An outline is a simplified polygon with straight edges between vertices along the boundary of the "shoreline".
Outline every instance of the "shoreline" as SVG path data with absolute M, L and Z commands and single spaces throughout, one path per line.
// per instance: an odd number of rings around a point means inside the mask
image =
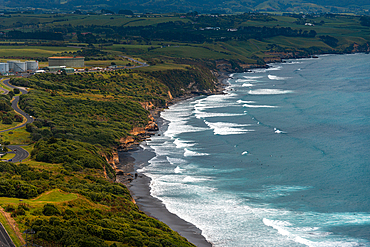
M 152 196 L 150 192 L 151 190 L 150 186 L 151 178 L 141 173 L 138 173 L 137 170 L 149 165 L 149 161 L 156 156 L 155 152 L 149 148 L 145 148 L 145 141 L 141 143 L 144 147 L 140 146 L 128 151 L 120 151 L 119 156 L 120 164 L 118 168 L 130 169 L 133 178 L 130 183 L 125 182 L 126 178 L 125 174 L 121 175 L 117 174 L 117 182 L 124 183 L 129 190 L 134 201 L 141 211 L 142 211 L 149 216 L 157 219 L 169 226 L 173 230 L 177 232 L 191 243 L 198 247 L 211 247 L 212 245 L 202 234 L 201 230 L 191 223 L 184 220 L 177 215 L 170 212 L 162 201 Z M 158 118 L 156 122 L 160 127 L 157 133 L 162 134 L 162 130 L 165 125 L 162 119 Z M 135 173 L 139 174 L 135 179 Z
M 118 151 L 119 163 L 116 167 L 120 170 L 125 172 L 121 173 L 117 173 L 116 182 L 122 183 L 126 185 L 130 192 L 134 202 L 139 208 L 142 211 L 149 216 L 157 219 L 169 226 L 173 230 L 177 232 L 191 243 L 198 247 L 213 247 L 212 243 L 208 242 L 202 234 L 201 230 L 191 223 L 184 220 L 177 215 L 170 212 L 162 201 L 152 196 L 150 192 L 151 190 L 150 184 L 151 182 L 151 178 L 141 173 L 138 173 L 137 170 L 149 165 L 149 161 L 157 155 L 155 153 L 151 148 L 146 146 L 145 139 L 140 144 L 127 150 Z M 226 82 L 232 73 L 224 72 L 219 71 L 215 85 L 215 91 L 211 94 L 223 94 L 227 84 Z M 157 131 L 151 132 L 152 135 L 162 135 L 165 130 L 166 123 L 164 121 L 160 116 L 160 112 L 164 110 L 159 108 L 151 110 L 151 114 L 159 128 Z M 193 98 L 203 94 L 193 93 L 175 98 L 167 104 L 170 106 L 185 100 Z M 274 64 L 279 63 L 283 63 L 286 61 L 281 61 L 277 62 L 271 62 Z M 296 59 L 300 59 L 298 58 L 291 58 L 283 60 Z M 265 68 L 271 67 L 268 64 Z M 253 71 L 247 70 L 246 72 L 251 72 Z M 234 72 L 238 73 L 242 72 Z
M 145 139 L 141 144 L 127 151 L 118 151 L 119 162 L 118 169 L 125 171 L 126 172 L 117 174 L 116 182 L 125 184 L 129 190 L 134 201 L 141 210 L 149 216 L 157 219 L 169 226 L 173 230 L 177 232 L 191 243 L 198 247 L 211 247 L 213 246 L 202 234 L 201 230 L 191 223 L 184 220 L 177 215 L 170 212 L 162 201 L 152 196 L 150 192 L 151 190 L 150 186 L 151 178 L 143 174 L 137 172 L 137 170 L 149 165 L 149 161 L 156 156 L 155 152 L 149 148 L 145 148 Z M 217 81 L 213 94 L 223 94 L 227 85 L 225 82 L 229 77 L 229 73 L 223 72 L 218 72 Z M 154 117 L 159 129 L 152 134 L 156 135 L 162 135 L 166 124 L 160 116 L 160 112 L 164 109 L 155 109 L 151 111 L 151 115 Z M 191 94 L 175 98 L 168 104 L 169 106 L 185 100 L 200 96 L 202 94 L 191 93 Z M 144 148 L 140 146 L 144 144 Z

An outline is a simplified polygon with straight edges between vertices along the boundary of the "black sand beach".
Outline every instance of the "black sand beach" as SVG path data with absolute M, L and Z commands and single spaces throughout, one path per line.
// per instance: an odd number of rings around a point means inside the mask
M 137 178 L 132 180 L 127 186 L 140 210 L 144 212 L 148 215 L 157 219 L 167 224 L 170 228 L 179 233 L 179 234 L 198 247 L 208 247 L 212 246 L 201 233 L 201 230 L 192 224 L 182 219 L 176 215 L 168 211 L 164 204 L 159 199 L 155 198 L 150 195 L 150 178 L 142 174 L 138 174 Z M 120 152 L 119 155 L 121 167 L 127 171 L 132 168 L 131 174 L 135 174 L 136 170 L 144 166 L 148 165 L 148 161 L 155 156 L 155 153 L 149 150 L 139 147 L 134 150 L 126 152 Z M 124 180 L 123 176 L 117 175 L 117 181 L 121 181 Z
M 123 151 L 119 152 L 120 167 L 117 167 L 125 173 L 131 173 L 133 178 L 131 182 L 128 182 L 126 175 L 117 175 L 117 181 L 126 184 L 130 191 L 133 198 L 140 209 L 148 215 L 162 221 L 179 234 L 198 247 L 210 247 L 213 245 L 207 241 L 203 235 L 201 235 L 201 230 L 192 224 L 182 219 L 176 215 L 168 211 L 164 204 L 159 199 L 155 198 L 150 195 L 150 178 L 140 173 L 136 179 L 134 175 L 138 169 L 148 165 L 148 161 L 154 157 L 155 157 L 155 153 L 149 149 L 138 147 L 129 151 Z M 222 94 L 223 93 L 227 78 L 229 77 L 228 73 L 221 73 L 218 78 L 217 91 L 216 93 Z M 156 111 L 151 113 L 156 119 L 159 129 L 156 133 L 162 135 L 166 128 L 164 121 L 160 116 L 160 111 Z M 176 98 L 172 100 L 172 104 L 191 98 L 198 95 L 188 95 Z M 141 144 L 145 146 L 145 142 Z

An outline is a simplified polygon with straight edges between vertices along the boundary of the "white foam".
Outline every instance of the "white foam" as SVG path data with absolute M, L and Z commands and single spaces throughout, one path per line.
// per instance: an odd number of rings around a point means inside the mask
M 189 150 L 190 149 L 185 148 L 184 150 L 185 150 L 184 156 L 186 157 L 191 156 L 206 156 L 210 154 L 205 153 L 201 153 Z
M 302 233 L 302 228 L 292 228 L 292 224 L 286 221 L 272 220 L 263 217 L 263 223 L 267 226 L 271 227 L 276 230 L 277 230 L 280 235 L 284 236 L 288 239 L 298 243 L 303 244 L 310 247 L 335 247 L 339 246 L 344 247 L 348 247 L 361 246 L 358 242 L 346 241 L 347 242 L 341 241 L 312 241 L 303 237 L 297 235 Z M 331 234 L 327 232 L 317 232 L 317 234 L 310 232 L 312 233 L 306 237 L 319 236 L 327 236 Z M 297 229 L 298 229 L 298 232 L 292 232 Z M 310 229 L 318 229 L 317 227 Z
M 242 104 L 251 104 L 252 102 L 252 104 L 256 102 L 254 101 L 248 101 L 238 100 L 237 103 Z
M 198 119 L 210 117 L 215 117 L 234 116 L 238 116 L 243 114 L 235 114 L 225 113 L 219 112 L 223 110 L 221 110 L 217 113 L 207 111 L 210 109 L 224 108 L 228 108 L 236 106 L 237 106 L 234 101 L 230 101 L 231 98 L 235 97 L 235 94 L 228 94 L 224 95 L 214 95 L 198 100 L 195 101 L 194 108 L 193 112 Z
M 209 178 L 195 177 L 190 176 L 186 176 L 183 180 L 183 182 L 198 182 L 211 180 Z
M 264 105 L 258 105 L 244 104 L 243 107 L 254 108 L 276 108 L 279 106 Z
M 244 113 L 219 113 L 203 112 L 197 112 L 195 115 L 197 119 L 211 118 L 216 117 L 225 117 L 242 116 L 246 114 Z
M 190 147 L 195 145 L 196 144 L 188 141 L 184 141 L 179 139 L 175 139 L 174 143 L 178 149 L 179 148 Z
M 276 71 L 281 70 L 282 67 L 280 66 L 275 67 L 272 65 L 273 66 L 264 70 L 269 71 Z
M 140 146 L 143 150 L 146 150 L 151 148 L 146 144 L 146 141 L 145 141 L 141 143 Z
M 166 158 L 171 165 L 186 164 L 187 162 L 186 160 L 179 158 L 169 157 L 167 156 Z
M 173 138 L 178 135 L 182 133 L 187 133 L 198 132 L 207 130 L 207 128 L 198 127 L 192 126 L 188 124 L 188 121 L 174 120 L 169 123 L 168 128 L 166 132 L 164 132 L 164 135 L 169 137 Z
M 268 75 L 268 78 L 271 80 L 285 80 L 290 78 L 288 77 L 280 77 L 273 75 Z
M 263 76 L 243 76 L 244 78 L 252 80 L 259 79 L 263 78 Z
M 277 134 L 284 134 L 287 133 L 276 128 L 274 128 L 274 132 Z
M 263 219 L 263 223 L 267 226 L 273 227 L 274 229 L 278 230 L 278 233 L 284 236 L 286 236 L 290 239 L 294 240 L 296 242 L 303 244 L 308 245 L 311 241 L 304 239 L 298 236 L 295 236 L 288 231 L 285 227 L 285 226 L 289 226 L 291 225 L 290 223 L 285 221 L 271 220 L 264 218 Z
M 178 174 L 179 173 L 183 173 L 181 172 L 185 171 L 185 169 L 181 169 L 178 165 L 174 170 L 174 172 Z
M 244 134 L 248 132 L 255 131 L 250 129 L 240 128 L 243 127 L 250 126 L 250 124 L 241 124 L 222 122 L 212 122 L 204 121 L 213 131 L 215 135 L 227 135 Z
M 290 65 L 293 64 L 300 64 L 303 62 L 295 61 L 289 61 L 283 64 L 287 64 Z
M 277 95 L 282 94 L 293 93 L 293 91 L 291 90 L 274 89 L 255 89 L 257 90 L 252 90 L 248 91 L 248 94 L 253 95 Z
M 241 86 L 244 87 L 250 87 L 255 86 L 253 84 L 249 83 L 245 83 Z
M 151 186 L 151 194 L 164 202 L 168 210 L 201 229 L 204 236 L 215 246 L 231 246 L 235 247 L 258 246 L 269 246 L 280 247 L 305 245 L 310 247 L 361 246 L 356 240 L 348 237 L 343 239 L 337 236 L 326 237 L 332 233 L 323 231 L 327 225 L 332 227 L 332 221 L 339 225 L 346 224 L 356 220 L 356 224 L 367 224 L 370 220 L 369 214 L 355 215 L 351 213 L 333 213 L 329 214 L 313 212 L 297 212 L 290 210 L 268 208 L 268 205 L 257 206 L 252 203 L 247 205 L 245 199 L 229 193 L 225 193 L 205 184 L 197 184 L 213 180 L 205 176 L 193 176 L 178 174 L 165 175 L 161 174 L 148 174 L 152 179 Z M 294 191 L 306 189 L 309 187 L 291 186 L 276 186 L 266 188 L 271 191 Z M 200 174 L 209 174 L 210 170 L 201 172 Z M 253 193 L 264 194 L 266 191 Z
M 260 200 L 255 199 L 268 197 L 275 198 L 295 193 L 308 188 L 291 185 L 280 185 L 268 187 L 264 187 L 260 190 L 251 190 L 247 192 L 229 193 L 222 190 L 216 190 L 217 183 L 206 176 L 224 174 L 223 182 L 232 176 L 238 179 L 234 174 L 242 174 L 246 168 L 230 169 L 215 162 L 215 167 L 210 166 L 202 167 L 200 157 L 187 158 L 183 156 L 199 156 L 208 155 L 205 150 L 187 146 L 192 145 L 201 146 L 200 144 L 181 139 L 171 139 L 167 136 L 154 136 L 149 144 L 156 151 L 157 155 L 165 153 L 166 157 L 162 156 L 153 158 L 148 166 L 140 170 L 151 178 L 151 194 L 163 201 L 169 211 L 194 224 L 201 230 L 203 235 L 215 246 L 231 246 L 236 247 L 259 246 L 270 246 L 279 247 L 309 245 L 307 246 L 355 246 L 344 242 L 357 241 L 349 237 L 335 236 L 325 237 L 331 234 L 324 230 L 336 225 L 340 226 L 346 224 L 358 225 L 370 223 L 370 215 L 365 213 L 353 215 L 353 213 L 333 213 L 329 214 L 314 212 L 308 212 L 270 208 L 273 204 L 256 205 Z M 198 108 L 199 112 L 194 113 L 195 104 L 200 103 L 199 107 L 209 104 L 230 103 L 239 107 L 243 104 L 257 105 L 253 102 L 238 100 L 244 98 L 239 95 L 239 97 L 217 97 L 199 102 L 172 107 L 166 116 L 167 120 L 179 126 L 170 126 L 171 131 L 176 130 L 180 134 L 182 128 L 190 122 L 197 121 L 211 133 L 208 126 L 193 118 L 197 114 L 205 116 L 220 116 L 219 113 L 207 112 L 210 108 Z M 234 130 L 251 128 L 241 123 L 236 124 L 224 119 L 205 119 L 210 123 L 219 128 L 227 127 Z M 236 148 L 231 150 L 242 160 L 252 156 L 247 156 L 247 147 L 238 142 Z M 230 145 L 234 147 L 235 143 L 230 136 Z M 222 114 L 227 114 L 231 114 L 225 110 Z M 205 157 L 208 163 L 210 157 Z

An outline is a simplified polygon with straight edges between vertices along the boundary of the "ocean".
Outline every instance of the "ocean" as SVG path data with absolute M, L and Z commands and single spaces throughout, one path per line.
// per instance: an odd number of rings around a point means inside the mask
M 140 168 L 139 172 L 151 178 L 151 194 L 162 201 L 169 211 L 198 227 L 209 242 L 216 246 L 238 247 L 255 246 L 370 246 L 370 55 L 362 54 L 347 55 L 325 55 L 318 58 L 289 60 L 284 63 L 273 64 L 267 69 L 257 69 L 252 72 L 231 74 L 224 94 L 199 97 L 184 101 L 172 106 L 160 114 L 165 123 L 157 136 L 153 136 L 145 148 L 153 149 L 156 156 L 149 161 L 149 165 Z

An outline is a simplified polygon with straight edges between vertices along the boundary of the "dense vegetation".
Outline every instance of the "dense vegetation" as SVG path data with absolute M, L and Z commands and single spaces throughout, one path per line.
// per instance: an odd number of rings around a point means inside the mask
M 148 120 L 148 113 L 138 102 L 150 101 L 160 105 L 165 101 L 165 87 L 158 85 L 147 79 L 141 78 L 137 80 L 130 79 L 131 73 L 116 74 L 112 73 L 106 80 L 102 74 L 56 75 L 51 74 L 39 75 L 26 79 L 14 79 L 10 81 L 15 85 L 21 85 L 37 89 L 26 95 L 22 95 L 20 106 L 31 115 L 37 118 L 36 122 L 28 126 L 28 130 L 32 133 L 32 139 L 36 141 L 43 137 L 55 137 L 71 139 L 106 146 L 111 146 L 119 143 L 120 138 L 128 135 L 133 126 L 144 126 Z
M 22 116 L 15 114 L 15 113 L 11 107 L 11 103 L 10 101 L 12 97 L 13 97 L 15 93 L 12 91 L 11 91 L 6 95 L 1 95 L 0 98 L 0 119 L 1 123 L 8 125 L 12 124 L 14 122 L 22 122 L 23 120 Z M 19 93 L 19 90 L 15 92 Z
M 0 56 L 4 58 L 17 57 L 32 59 L 54 55 L 84 55 L 91 66 L 99 66 L 99 62 L 109 60 L 108 65 L 123 61 L 123 55 L 134 55 L 143 59 L 152 66 L 133 70 L 71 74 L 37 74 L 27 78 L 11 78 L 11 84 L 31 88 L 29 93 L 21 96 L 19 106 L 36 119 L 26 127 L 33 144 L 32 159 L 23 164 L 0 163 L 0 203 L 16 220 L 22 230 L 33 228 L 36 232 L 35 239 L 40 245 L 89 246 L 193 246 L 163 224 L 143 214 L 132 201 L 126 187 L 112 182 L 116 176 L 104 157 L 111 157 L 111 148 L 118 146 L 134 127 L 145 127 L 149 120 L 149 109 L 156 107 L 165 108 L 171 98 L 191 94 L 209 94 L 215 91 L 215 71 L 244 71 L 255 66 L 265 66 L 270 60 L 277 61 L 282 58 L 303 57 L 321 53 L 349 53 L 361 51 L 369 52 L 370 34 L 368 27 L 368 17 L 327 14 L 318 15 L 296 14 L 277 16 L 254 13 L 247 13 L 235 15 L 199 15 L 195 12 L 179 15 L 164 16 L 148 14 L 142 17 L 126 17 L 121 15 L 132 14 L 129 10 L 122 10 L 119 15 L 81 15 L 81 11 L 75 14 L 36 15 L 7 13 L 0 17 L 1 31 L 6 31 L 0 38 L 5 42 L 1 44 Z M 4 123 L 10 119 L 16 121 L 10 106 L 10 96 L 0 96 L 0 114 Z M 285 1 L 286 8 L 296 8 L 293 2 Z M 101 14 L 111 14 L 112 10 L 104 9 Z M 76 2 L 66 1 L 65 7 Z M 254 3 L 243 2 L 252 8 Z M 45 35 L 55 33 L 46 39 Z M 269 1 L 268 8 L 274 5 Z
M 187 18 L 193 21 L 172 21 L 156 24 L 158 25 L 132 26 L 112 26 L 90 25 L 76 25 L 64 24 L 64 19 L 60 24 L 57 22 L 54 27 L 50 28 L 48 32 L 33 32 L 11 31 L 6 33 L 8 39 L 34 39 L 63 40 L 63 34 L 66 39 L 70 38 L 69 34 L 76 33 L 78 42 L 91 44 L 98 43 L 105 43 L 109 40 L 115 42 L 125 37 L 140 37 L 147 41 L 170 41 L 200 43 L 207 42 L 211 42 L 222 39 L 225 41 L 230 40 L 237 40 L 260 39 L 278 36 L 295 37 L 303 37 L 314 38 L 317 33 L 313 30 L 295 30 L 289 27 L 263 27 L 241 26 L 241 23 L 252 20 L 259 20 L 265 22 L 277 20 L 271 17 L 259 14 L 246 14 L 239 15 L 228 15 L 220 17 L 200 16 L 194 16 L 188 13 Z M 228 29 L 239 28 L 238 32 L 230 32 Z
M 210 92 L 214 89 L 214 78 L 208 69 L 198 67 L 191 67 L 186 70 L 171 70 L 163 72 L 140 72 L 122 71 L 98 73 L 86 73 L 71 75 L 40 74 L 30 78 L 15 78 L 10 81 L 15 85 L 34 88 L 31 92 L 21 97 L 20 106 L 28 113 L 37 119 L 33 124 L 28 124 L 27 129 L 31 134 L 34 141 L 49 137 L 64 138 L 94 144 L 99 144 L 106 147 L 117 146 L 121 138 L 127 136 L 133 127 L 143 127 L 147 124 L 149 112 L 142 107 L 141 103 L 149 102 L 156 107 L 165 107 L 167 102 L 170 98 L 170 92 L 175 96 L 181 96 L 189 91 L 201 93 L 205 91 Z
M 84 172 L 71 170 L 64 166 L 67 170 L 56 165 L 52 170 L 39 168 L 24 164 L 0 163 L 0 194 L 3 198 L 0 204 L 25 228 L 35 229 L 35 242 L 42 245 L 49 244 L 57 244 L 64 246 L 193 246 L 182 237 L 157 220 L 151 218 L 140 212 L 135 204 L 131 202 L 131 197 L 127 189 L 124 185 L 109 182 L 100 175 L 95 168 L 85 168 Z M 77 158 L 81 155 L 76 153 L 70 147 L 78 147 L 80 151 L 85 144 L 69 141 L 65 146 L 65 141 L 57 139 L 49 139 L 50 146 L 44 140 L 38 143 L 34 153 L 36 158 L 49 152 L 56 154 L 56 150 L 62 151 L 71 158 Z M 23 202 L 6 199 L 11 197 L 24 198 Z M 33 198 L 41 194 L 40 202 L 30 200 L 26 198 Z M 60 190 L 52 190 L 56 188 Z

